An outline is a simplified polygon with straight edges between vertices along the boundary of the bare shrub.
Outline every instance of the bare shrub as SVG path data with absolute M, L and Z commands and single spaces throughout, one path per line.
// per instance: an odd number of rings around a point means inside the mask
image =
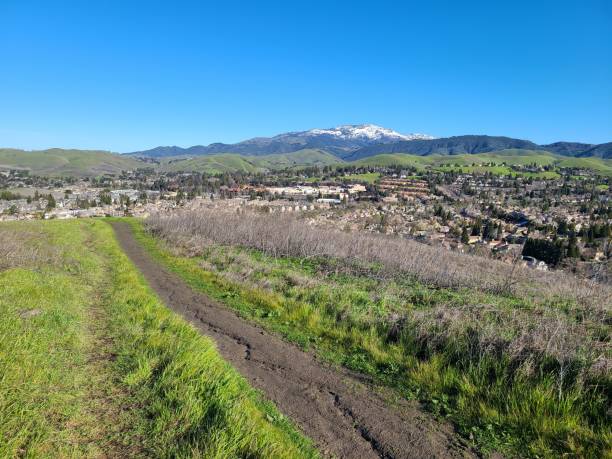
M 362 233 L 347 233 L 331 229 L 323 229 L 307 224 L 302 220 L 288 216 L 272 216 L 247 213 L 238 214 L 211 209 L 204 212 L 185 212 L 169 216 L 152 216 L 147 221 L 148 228 L 176 244 L 201 247 L 211 243 L 239 246 L 257 249 L 274 257 L 283 256 L 305 258 L 320 257 L 337 259 L 352 263 L 375 263 L 381 265 L 381 272 L 387 276 L 411 276 L 425 283 L 441 287 L 459 288 L 465 287 L 498 293 L 508 293 L 525 298 L 550 300 L 555 298 L 565 300 L 569 299 L 589 308 L 592 313 L 599 315 L 608 315 L 612 293 L 612 289 L 608 286 L 597 282 L 584 280 L 572 275 L 560 272 L 540 272 L 473 255 L 463 254 L 401 238 Z
M 404 339 L 411 349 L 415 346 L 424 353 L 444 352 L 460 365 L 479 365 L 490 360 L 505 359 L 508 371 L 531 378 L 543 369 L 556 380 L 559 398 L 566 388 L 594 376 L 609 374 L 610 356 L 609 340 L 602 338 L 602 333 L 611 322 L 610 307 L 611 291 L 608 285 L 563 273 L 533 271 L 515 264 L 506 264 L 497 260 L 456 253 L 410 240 L 371 234 L 348 233 L 311 226 L 296 218 L 229 213 L 215 210 L 199 214 L 187 212 L 171 216 L 157 216 L 146 220 L 149 230 L 166 239 L 172 245 L 187 245 L 189 253 L 211 250 L 207 262 L 218 267 L 224 277 L 237 282 L 257 285 L 268 290 L 276 288 L 275 282 L 264 275 L 257 281 L 250 280 L 252 263 L 245 257 L 230 258 L 218 246 L 239 246 L 257 249 L 275 257 L 322 258 L 317 264 L 324 265 L 324 270 L 380 277 L 381 291 L 395 283 L 388 280 L 412 277 L 433 286 L 476 289 L 530 300 L 515 308 L 477 302 L 462 305 L 430 303 L 425 296 L 416 302 L 431 307 L 396 311 L 383 317 L 371 318 L 384 334 L 386 343 L 398 343 Z M 336 320 L 343 325 L 355 319 L 364 327 L 369 319 L 352 309 L 337 309 Z M 288 273 L 283 285 L 308 287 L 312 280 Z M 405 292 L 401 289 L 393 294 L 400 299 Z M 405 300 L 413 303 L 412 296 Z M 424 294 L 431 290 L 422 288 Z

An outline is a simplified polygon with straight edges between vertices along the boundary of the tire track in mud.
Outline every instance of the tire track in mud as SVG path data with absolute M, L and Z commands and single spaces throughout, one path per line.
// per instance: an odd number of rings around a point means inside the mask
M 464 446 L 448 424 L 438 422 L 420 409 L 417 403 L 404 400 L 395 401 L 393 406 L 371 390 L 361 378 L 343 369 L 333 368 L 291 344 L 240 317 L 233 311 L 203 294 L 192 290 L 185 282 L 155 261 L 135 239 L 128 224 L 114 221 L 112 225 L 123 249 L 166 305 L 192 323 L 204 334 L 214 339 L 221 355 L 229 362 L 255 387 L 260 390 L 277 405 L 281 412 L 293 420 L 303 432 L 314 440 L 323 455 L 344 458 L 444 458 L 473 457 L 473 452 Z

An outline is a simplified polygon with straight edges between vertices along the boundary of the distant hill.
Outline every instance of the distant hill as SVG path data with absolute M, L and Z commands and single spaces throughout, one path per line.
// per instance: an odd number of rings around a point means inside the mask
M 0 170 L 15 169 L 29 170 L 33 175 L 64 176 L 95 176 L 107 174 L 117 174 L 124 170 L 150 167 L 169 172 L 199 172 L 213 174 L 242 171 L 248 173 L 264 172 L 284 169 L 312 166 L 343 165 L 382 166 L 397 165 L 422 169 L 426 167 L 436 167 L 447 165 L 466 167 L 476 163 L 489 163 L 512 165 L 536 163 L 542 165 L 553 164 L 560 167 L 579 167 L 590 168 L 606 175 L 612 175 L 612 161 L 595 156 L 591 157 L 569 157 L 542 150 L 514 148 L 477 153 L 458 153 L 458 148 L 453 150 L 454 154 L 438 153 L 415 155 L 403 152 L 378 154 L 350 161 L 344 160 L 331 153 L 321 149 L 304 149 L 288 153 L 267 155 L 249 156 L 232 153 L 198 156 L 172 156 L 156 159 L 157 164 L 146 162 L 137 158 L 103 151 L 73 150 L 54 149 L 39 151 L 28 151 L 12 149 L 0 149 Z M 494 138 L 497 140 L 479 143 L 474 141 L 464 143 L 476 149 L 499 148 L 507 138 Z M 609 151 L 610 143 L 589 148 L 583 154 L 594 149 L 597 154 L 605 155 Z M 436 145 L 449 145 L 449 142 L 440 142 Z M 428 141 L 413 141 L 419 143 Z
M 106 151 L 53 149 L 34 151 L 29 151 L 14 149 L 0 149 L 0 170 L 16 169 L 27 170 L 34 175 L 61 176 L 97 176 L 107 174 L 116 174 L 124 170 L 129 170 L 147 166 L 147 164 L 137 159 L 116 154 Z
M 285 153 L 290 153 L 302 150 L 323 149 L 341 158 L 362 147 L 378 143 L 387 143 L 405 140 L 422 139 L 429 139 L 433 137 L 423 134 L 401 134 L 390 129 L 370 124 L 362 125 L 345 125 L 327 129 L 313 129 L 306 131 L 283 133 L 270 138 L 264 137 L 258 137 L 234 144 L 213 143 L 207 146 L 200 145 L 187 148 L 173 147 L 158 147 L 148 150 L 128 153 L 132 156 L 161 157 L 181 155 L 194 156 L 211 155 L 223 153 L 241 154 L 248 156 L 256 156 Z
M 325 151 L 313 149 L 307 149 L 285 154 L 280 154 L 257 156 L 246 156 L 234 154 L 224 154 L 190 157 L 168 158 L 162 159 L 160 167 L 163 171 L 184 172 L 188 171 L 203 172 L 211 174 L 240 171 L 245 172 L 262 172 L 300 166 L 322 166 L 343 163 L 340 159 Z
M 274 154 L 287 154 L 307 150 L 323 150 L 343 160 L 353 161 L 381 154 L 403 153 L 422 156 L 433 155 L 451 155 L 474 154 L 514 149 L 527 150 L 541 150 L 565 156 L 576 157 L 593 157 L 608 158 L 612 157 L 612 143 L 599 145 L 571 142 L 558 142 L 545 145 L 538 145 L 531 141 L 501 136 L 467 135 L 444 138 L 435 138 L 422 134 L 401 134 L 396 131 L 367 123 L 367 125 L 349 125 L 328 129 L 312 129 L 308 131 L 286 133 L 271 137 L 258 137 L 234 144 L 213 143 L 207 146 L 202 145 L 185 148 L 175 146 L 161 147 L 127 154 L 130 156 L 156 158 L 179 156 L 202 156 L 224 154 L 235 154 L 247 156 L 264 156 Z
M 509 166 L 535 164 L 542 166 L 551 165 L 564 168 L 577 168 L 590 169 L 606 176 L 612 176 L 612 160 L 595 157 L 568 157 L 541 150 L 508 149 L 493 152 L 472 154 L 446 155 L 437 154 L 424 156 L 401 153 L 380 154 L 347 163 L 360 166 L 391 166 L 395 165 L 415 168 L 421 170 L 430 167 L 437 168 L 441 170 L 460 169 L 468 172 L 472 170 L 477 171 L 487 171 L 502 174 L 508 174 L 512 173 Z M 556 173 L 545 173 L 531 175 L 551 176 Z M 483 164 L 490 165 L 504 166 L 503 168 L 491 166 L 482 167 Z
M 588 144 L 573 142 L 558 142 L 550 144 L 541 146 L 542 149 L 558 154 L 565 156 L 577 156 L 580 154 L 585 152 L 594 147 L 594 144 Z
M 597 157 L 605 159 L 612 159 L 612 142 L 592 146 L 591 148 L 575 156 L 582 157 Z
M 525 140 L 516 139 L 505 137 L 497 137 L 481 135 L 467 135 L 429 140 L 416 140 L 395 142 L 390 144 L 380 144 L 368 146 L 357 150 L 351 154 L 347 155 L 345 159 L 351 161 L 385 153 L 404 153 L 421 156 L 434 155 L 448 155 L 475 154 L 510 149 L 516 149 L 535 150 L 539 148 L 535 143 Z

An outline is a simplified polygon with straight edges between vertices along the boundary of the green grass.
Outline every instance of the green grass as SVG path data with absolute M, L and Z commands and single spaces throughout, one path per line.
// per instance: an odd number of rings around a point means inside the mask
M 476 172 L 508 173 L 510 165 L 519 165 L 536 164 L 541 166 L 550 165 L 557 167 L 573 167 L 593 170 L 601 175 L 612 176 L 612 161 L 599 158 L 571 158 L 555 155 L 546 151 L 511 149 L 488 153 L 455 155 L 439 155 L 421 156 L 404 153 L 382 154 L 351 162 L 343 161 L 325 150 L 317 149 L 304 149 L 289 153 L 258 156 L 250 156 L 228 153 L 207 156 L 162 158 L 159 166 L 141 161 L 136 158 L 102 151 L 55 149 L 36 151 L 28 151 L 13 149 L 0 149 L 0 169 L 25 169 L 36 175 L 61 176 L 96 176 L 108 173 L 113 174 L 142 167 L 153 168 L 168 172 L 191 171 L 218 174 L 229 172 L 254 173 L 287 169 L 298 169 L 309 166 L 335 166 L 352 165 L 365 167 L 376 166 L 394 166 L 413 167 L 420 171 L 449 164 L 466 172 L 471 172 L 472 163 L 481 164 L 490 163 L 496 165 L 486 169 L 476 168 Z M 534 174 L 524 173 L 520 175 L 544 178 L 557 178 L 555 171 Z M 366 181 L 371 179 L 366 176 Z
M 172 172 L 183 171 L 191 171 L 204 172 L 210 174 L 219 174 L 227 172 L 243 172 L 250 173 L 263 172 L 264 169 L 253 162 L 251 158 L 239 155 L 231 154 L 218 154 L 220 155 L 203 156 L 199 156 L 191 158 L 166 158 L 162 160 L 161 170 Z
M 386 167 L 393 166 L 415 167 L 418 170 L 424 170 L 426 165 L 432 164 L 431 157 L 425 156 L 419 156 L 400 153 L 395 154 L 381 154 L 348 163 L 350 164 L 363 167 L 376 166 Z
M 161 242 L 147 235 L 137 221 L 131 221 L 138 239 L 154 257 L 185 279 L 192 287 L 226 303 L 246 317 L 258 322 L 306 348 L 312 349 L 327 360 L 373 376 L 379 383 L 393 387 L 403 396 L 420 399 L 431 412 L 454 422 L 460 433 L 484 452 L 498 450 L 510 456 L 553 457 L 567 456 L 600 457 L 610 453 L 611 430 L 606 421 L 606 396 L 604 387 L 609 387 L 609 379 L 598 382 L 604 386 L 569 386 L 559 395 L 558 388 L 550 374 L 554 366 L 535 366 L 531 375 L 514 371 L 507 356 L 478 358 L 472 339 L 481 321 L 488 321 L 500 338 L 517 333 L 509 324 L 517 317 L 531 318 L 554 313 L 561 305 L 537 306 L 526 300 L 468 290 L 436 289 L 408 279 L 388 282 L 346 273 L 332 261 L 273 259 L 255 251 L 215 246 L 205 249 L 201 256 L 188 258 L 177 255 Z M 461 331 L 443 338 L 445 330 L 407 328 L 397 343 L 387 340 L 388 326 L 384 323 L 390 314 L 426 314 L 430 311 L 460 311 L 470 308 L 479 311 L 479 304 L 491 310 L 473 323 L 454 320 L 444 327 L 456 327 Z M 570 306 L 565 305 L 570 322 L 575 312 Z M 322 262 L 327 274 L 319 276 Z
M 165 159 L 161 167 L 164 171 L 195 171 L 216 174 L 239 171 L 252 173 L 306 166 L 322 166 L 340 163 L 340 159 L 322 150 L 306 149 L 286 154 L 281 154 L 257 156 L 245 156 L 231 153 L 197 157 L 179 160 L 175 158 Z
M 375 183 L 379 179 L 381 175 L 380 173 L 365 173 L 361 174 L 357 174 L 345 175 L 341 177 L 343 181 L 356 182 L 363 182 L 371 184 Z
M 104 151 L 52 149 L 39 151 L 28 151 L 12 149 L 0 149 L 0 169 L 20 169 L 27 170 L 34 175 L 59 176 L 96 176 L 106 174 L 116 174 L 124 170 L 130 170 L 139 167 L 146 167 L 147 164 L 136 159 Z
M 0 276 L 0 457 L 85 457 L 145 455 L 159 457 L 316 457 L 316 452 L 285 418 L 220 357 L 212 341 L 200 335 L 194 328 L 161 304 L 120 249 L 108 224 L 102 221 L 79 220 L 73 221 L 34 222 L 0 225 L 0 238 L 23 238 L 24 263 L 9 265 Z
M 559 167 L 589 169 L 598 172 L 602 175 L 608 176 L 612 176 L 612 160 L 592 157 L 594 158 L 564 158 L 559 160 L 556 164 Z

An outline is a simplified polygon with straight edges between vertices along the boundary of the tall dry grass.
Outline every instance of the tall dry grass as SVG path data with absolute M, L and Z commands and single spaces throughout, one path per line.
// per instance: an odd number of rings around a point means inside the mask
M 25 230 L 21 227 L 11 224 L 0 226 L 0 271 L 12 268 L 22 267 L 27 268 L 54 265 L 58 265 L 61 261 L 61 255 L 59 250 L 50 244 L 48 235 L 42 232 L 31 230 Z
M 401 238 L 365 233 L 349 233 L 312 226 L 294 217 L 248 213 L 236 214 L 219 210 L 208 210 L 204 212 L 189 211 L 168 216 L 154 215 L 147 220 L 147 228 L 162 236 L 205 244 L 235 245 L 260 250 L 269 255 L 276 257 L 286 256 L 303 258 L 328 257 L 355 264 L 376 264 L 380 266 L 378 273 L 387 276 L 412 276 L 423 283 L 448 288 L 473 288 L 485 291 L 538 300 L 549 300 L 575 301 L 589 312 L 603 318 L 609 310 L 612 300 L 612 289 L 607 285 L 584 279 L 562 272 L 541 272 L 474 255 L 463 254 Z

